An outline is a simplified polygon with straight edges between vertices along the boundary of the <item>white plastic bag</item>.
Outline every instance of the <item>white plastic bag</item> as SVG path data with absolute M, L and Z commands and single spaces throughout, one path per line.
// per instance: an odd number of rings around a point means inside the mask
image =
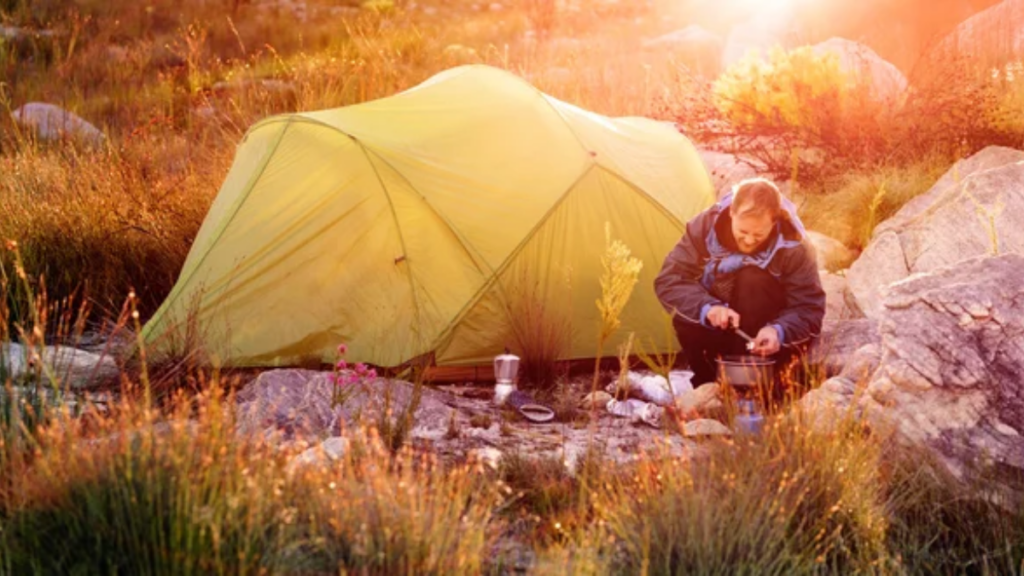
M 668 380 L 659 375 L 629 371 L 627 375 L 631 395 L 660 406 L 666 406 L 671 405 L 676 397 L 686 392 L 693 390 L 692 381 L 693 372 L 688 370 L 670 371 Z
M 617 416 L 628 417 L 632 417 L 645 407 L 647 403 L 643 401 L 635 399 L 629 399 L 622 401 L 614 399 L 608 402 L 607 408 L 610 413 Z

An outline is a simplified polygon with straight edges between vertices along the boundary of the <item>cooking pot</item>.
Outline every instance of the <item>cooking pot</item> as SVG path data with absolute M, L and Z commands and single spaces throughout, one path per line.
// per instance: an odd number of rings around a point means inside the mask
M 734 355 L 717 358 L 719 382 L 725 383 L 735 387 L 754 387 L 760 385 L 770 385 L 774 380 L 774 359 L 753 355 Z

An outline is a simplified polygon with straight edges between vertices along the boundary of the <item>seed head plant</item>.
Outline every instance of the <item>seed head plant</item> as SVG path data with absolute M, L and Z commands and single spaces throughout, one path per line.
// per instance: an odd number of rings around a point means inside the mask
M 620 316 L 633 291 L 643 264 L 639 259 L 632 257 L 629 248 L 619 240 L 613 240 L 611 236 L 610 225 L 605 223 L 606 248 L 601 260 L 603 271 L 600 281 L 601 298 L 595 301 L 601 317 L 592 391 L 597 389 L 600 363 L 605 343 L 621 326 Z

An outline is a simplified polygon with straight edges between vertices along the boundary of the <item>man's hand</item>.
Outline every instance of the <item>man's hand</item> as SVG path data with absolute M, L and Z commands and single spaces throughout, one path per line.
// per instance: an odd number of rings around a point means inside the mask
M 779 336 L 775 328 L 771 326 L 764 326 L 758 333 L 754 340 L 754 345 L 752 352 L 759 355 L 766 356 L 774 354 L 779 351 L 780 347 Z M 710 318 L 710 310 L 708 315 Z
M 717 305 L 709 308 L 706 316 L 706 320 L 708 324 L 714 327 L 725 330 L 731 327 L 740 325 L 740 315 L 732 309 L 724 306 Z

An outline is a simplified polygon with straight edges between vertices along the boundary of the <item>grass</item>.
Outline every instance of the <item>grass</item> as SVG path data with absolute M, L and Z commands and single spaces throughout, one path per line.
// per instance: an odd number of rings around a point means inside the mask
M 128 402 L 120 405 L 113 416 L 92 418 L 89 431 L 78 421 L 56 416 L 60 425 L 42 430 L 36 447 L 27 453 L 3 445 L 5 451 L 14 453 L 2 475 L 0 569 L 13 574 L 90 572 L 149 573 L 173 570 L 180 573 L 333 571 L 342 570 L 375 573 L 411 572 L 432 574 L 479 572 L 489 538 L 488 524 L 498 495 L 475 465 L 441 469 L 430 457 L 419 458 L 407 451 L 393 457 L 373 433 L 361 435 L 358 449 L 351 449 L 337 466 L 290 469 L 287 464 L 303 447 L 279 447 L 263 440 L 237 439 L 228 405 L 231 399 L 213 391 L 208 395 L 182 403 L 158 424 L 153 413 Z
M 636 464 L 620 465 L 589 455 L 571 476 L 560 460 L 510 452 L 494 472 L 474 462 L 442 461 L 409 445 L 406 411 L 375 422 L 379 430 L 353 430 L 344 456 L 330 466 L 288 467 L 305 446 L 235 436 L 228 378 L 203 375 L 186 349 L 166 373 L 143 363 L 124 375 L 118 401 L 103 410 L 77 397 L 78 415 L 64 409 L 52 377 L 13 383 L 6 373 L 12 359 L 0 357 L 0 574 L 69 573 L 490 573 L 503 566 L 493 549 L 499 537 L 517 539 L 535 552 L 534 573 L 1024 573 L 1024 508 L 988 504 L 911 454 L 893 451 L 888 439 L 852 421 L 825 435 L 791 420 L 777 419 L 761 441 L 706 441 L 691 460 L 672 457 L 653 446 Z M 473 10 L 470 0 L 421 5 L 440 10 L 433 15 L 398 1 L 395 9 L 331 16 L 335 2 L 311 2 L 307 21 L 290 11 L 264 12 L 251 2 L 35 2 L 0 0 L 0 22 L 59 31 L 21 45 L 0 44 L 0 107 L 6 112 L 32 100 L 59 104 L 104 129 L 107 144 L 93 151 L 67 142 L 40 142 L 0 113 L 0 236 L 21 246 L 1 255 L 0 342 L 15 338 L 35 350 L 63 335 L 71 342 L 98 319 L 113 318 L 124 328 L 125 296 L 133 291 L 141 322 L 169 292 L 245 128 L 268 114 L 342 106 L 390 95 L 453 65 L 477 61 L 512 70 L 554 96 L 604 114 L 674 118 L 684 72 L 668 54 L 640 54 L 639 41 L 670 30 L 661 17 L 686 14 L 677 2 L 597 2 L 578 12 L 553 9 L 559 3 L 531 0 L 524 10 Z M 864 248 L 878 222 L 930 187 L 950 162 L 918 158 L 820 183 L 802 183 L 804 223 L 855 248 Z M 533 380 L 557 382 L 549 350 L 568 334 L 549 295 L 530 294 L 523 297 L 540 367 Z M 562 421 L 576 421 L 579 395 L 563 381 L 549 391 Z M 665 370 L 672 358 L 649 360 Z M 503 419 L 502 439 L 515 434 Z M 469 426 L 494 425 L 480 417 Z
M 214 380 L 202 394 L 178 396 L 159 413 L 129 389 L 104 414 L 92 407 L 78 417 L 51 404 L 40 406 L 46 418 L 26 423 L 27 441 L 10 442 L 9 420 L 0 423 L 0 573 L 21 574 L 83 572 L 261 572 L 278 574 L 341 571 L 365 573 L 484 573 L 506 562 L 490 552 L 500 536 L 535 550 L 535 573 L 1002 573 L 1020 573 L 1024 566 L 1024 508 L 1007 509 L 975 498 L 914 453 L 895 450 L 887 437 L 848 417 L 826 433 L 808 427 L 798 418 L 774 418 L 760 441 L 747 438 L 708 442 L 690 458 L 679 458 L 652 446 L 632 465 L 617 465 L 591 452 L 571 475 L 559 458 L 507 452 L 495 472 L 475 462 L 440 461 L 429 452 L 395 451 L 372 429 L 351 431 L 346 452 L 333 465 L 291 465 L 306 443 L 281 444 L 273 438 L 236 436 L 231 396 Z
M 875 226 L 895 214 L 902 206 L 915 197 L 928 191 L 941 176 L 952 166 L 952 162 L 941 159 L 924 159 L 908 166 L 893 166 L 871 171 L 848 173 L 837 179 L 803 189 L 806 194 L 805 200 L 800 209 L 801 218 L 807 227 L 834 238 L 853 250 L 863 250 L 870 242 Z

